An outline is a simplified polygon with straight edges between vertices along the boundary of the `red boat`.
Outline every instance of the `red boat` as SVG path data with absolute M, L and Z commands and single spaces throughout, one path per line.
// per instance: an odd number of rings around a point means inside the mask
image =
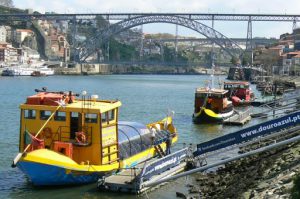
M 224 82 L 224 90 L 228 90 L 228 96 L 231 100 L 234 106 L 236 106 L 250 104 L 251 102 L 254 98 L 254 93 L 251 91 L 249 82 Z

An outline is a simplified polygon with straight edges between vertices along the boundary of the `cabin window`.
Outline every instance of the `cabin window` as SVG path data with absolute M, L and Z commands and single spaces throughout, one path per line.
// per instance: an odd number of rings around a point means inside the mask
M 71 117 L 74 118 L 78 118 L 79 114 L 78 112 L 71 112 Z
M 57 111 L 54 117 L 54 120 L 57 121 L 66 121 L 66 112 Z
M 107 118 L 108 120 L 107 116 L 107 112 L 103 113 L 101 115 L 101 122 L 103 123 L 107 123 L 108 122 Z
M 88 123 L 97 123 L 97 114 L 91 113 L 87 114 L 85 114 L 85 122 Z
M 115 118 L 115 110 L 111 110 L 109 113 L 109 121 L 113 121 Z
M 36 117 L 36 111 L 34 110 L 24 110 L 24 118 L 29 119 L 35 119 Z
M 47 120 L 51 115 L 51 111 L 47 111 L 44 110 L 40 111 L 40 119 L 43 120 Z

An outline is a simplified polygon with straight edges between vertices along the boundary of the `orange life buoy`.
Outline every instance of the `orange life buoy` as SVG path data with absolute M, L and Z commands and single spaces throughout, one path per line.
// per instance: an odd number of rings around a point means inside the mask
M 76 135 L 75 140 L 79 143 L 86 143 L 87 139 L 86 140 L 86 136 L 84 132 L 76 132 L 75 135 Z
M 43 134 L 45 138 L 48 138 L 46 139 L 52 138 L 52 132 L 51 128 L 47 127 L 43 129 Z

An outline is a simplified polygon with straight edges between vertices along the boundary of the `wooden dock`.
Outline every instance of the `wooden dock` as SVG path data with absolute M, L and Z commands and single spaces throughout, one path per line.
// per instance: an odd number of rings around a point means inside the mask
M 125 192 L 136 193 L 140 190 L 138 177 L 141 173 L 142 168 L 142 164 L 138 164 L 137 167 L 129 169 L 123 169 L 121 172 L 117 173 L 105 178 L 103 182 L 100 179 L 98 183 L 98 189 L 103 190 L 115 192 Z
M 251 119 L 249 108 L 247 111 L 243 112 L 239 112 L 235 111 L 237 112 L 232 116 L 224 120 L 223 123 L 225 125 L 243 125 L 250 121 Z

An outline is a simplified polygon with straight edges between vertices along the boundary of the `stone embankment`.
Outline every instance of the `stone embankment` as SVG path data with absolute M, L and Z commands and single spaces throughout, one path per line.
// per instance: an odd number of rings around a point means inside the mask
M 118 64 L 77 64 L 70 68 L 55 68 L 55 73 L 59 75 L 88 75 L 111 74 L 201 74 L 205 75 L 207 74 L 211 74 L 211 70 L 206 68 L 200 67 L 193 67 L 185 66 L 187 67 L 179 66 L 138 66 L 134 66 Z M 215 75 L 223 75 L 227 74 L 228 68 L 222 67 L 215 71 Z
M 273 150 L 265 152 L 246 158 L 227 164 L 224 167 L 220 168 L 215 172 L 203 173 L 199 173 L 195 175 L 195 183 L 188 185 L 189 194 L 186 198 L 248 198 L 258 199 L 289 198 L 290 196 L 290 190 L 293 185 L 293 178 L 300 173 L 300 142 L 298 142 Z M 245 149 L 241 149 L 241 153 L 249 150 L 249 148 Z

